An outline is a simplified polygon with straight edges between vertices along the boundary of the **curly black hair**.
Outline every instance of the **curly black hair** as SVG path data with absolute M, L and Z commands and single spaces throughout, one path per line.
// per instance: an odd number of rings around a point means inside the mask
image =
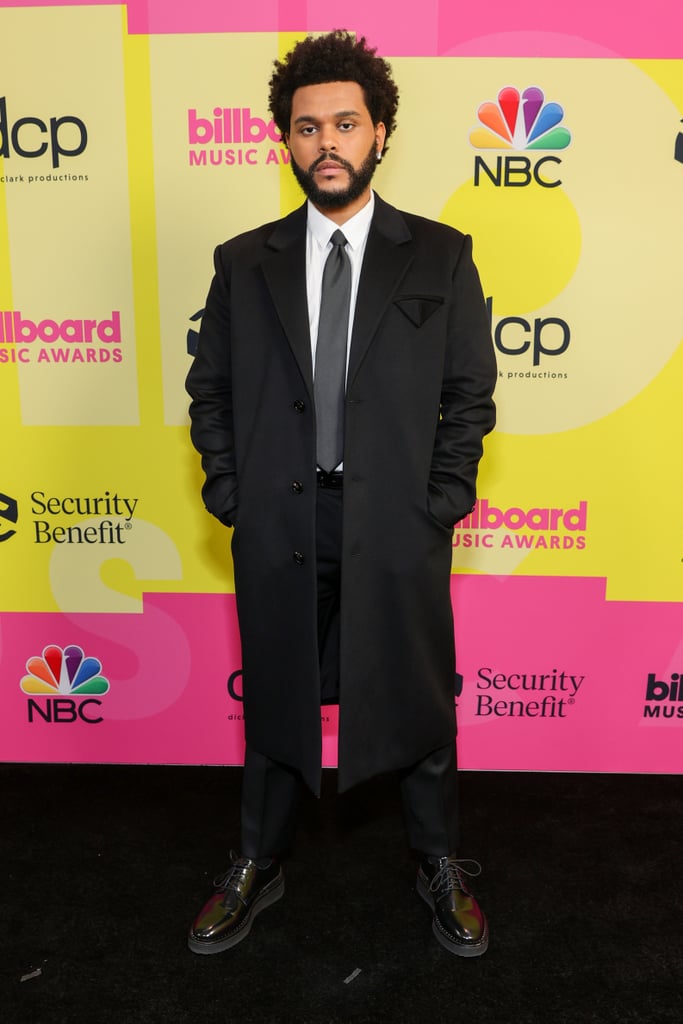
M 295 45 L 282 61 L 274 61 L 275 69 L 269 82 L 269 108 L 276 124 L 283 136 L 289 133 L 293 93 L 300 87 L 338 81 L 353 81 L 361 86 L 373 124 L 384 122 L 387 141 L 395 128 L 399 96 L 398 88 L 393 80 L 390 66 L 383 58 L 376 56 L 376 50 L 369 47 L 364 36 L 358 39 L 346 30 L 336 30 L 322 36 L 306 38 Z

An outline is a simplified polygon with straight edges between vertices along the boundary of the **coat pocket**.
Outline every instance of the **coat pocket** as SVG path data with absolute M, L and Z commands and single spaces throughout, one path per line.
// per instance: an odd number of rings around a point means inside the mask
M 444 296 L 430 295 L 403 295 L 395 298 L 393 302 L 413 325 L 419 328 L 437 311 L 444 305 Z

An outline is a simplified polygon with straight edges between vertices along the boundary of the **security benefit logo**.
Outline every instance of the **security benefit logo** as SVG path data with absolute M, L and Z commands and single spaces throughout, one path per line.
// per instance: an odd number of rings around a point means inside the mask
M 27 713 L 29 723 L 42 722 L 49 724 L 71 724 L 79 721 L 88 725 L 98 724 L 103 721 L 101 713 L 102 702 L 99 698 L 107 693 L 110 687 L 109 681 L 102 674 L 102 664 L 97 658 L 85 655 L 81 646 L 72 645 L 62 648 L 56 645 L 48 645 L 40 656 L 30 657 L 26 664 L 28 674 L 21 679 L 20 688 L 28 696 Z
M 498 671 L 490 667 L 481 667 L 477 672 L 475 715 L 480 718 L 501 718 L 566 719 L 587 677 L 555 668 L 548 672 L 514 672 Z
M 78 545 L 122 545 L 126 543 L 126 533 L 133 529 L 134 517 L 139 498 L 125 496 L 107 490 L 102 494 L 93 496 L 79 495 L 55 495 L 42 490 L 34 490 L 30 496 L 30 506 L 32 517 L 33 543 L 42 545 L 48 543 Z
M 661 678 L 655 673 L 649 673 L 647 679 L 643 717 L 649 720 L 668 721 L 672 720 L 683 721 L 683 673 L 673 672 L 668 679 Z
M 188 155 L 190 167 L 225 166 L 255 166 L 261 164 L 285 165 L 289 163 L 289 151 L 281 142 L 281 136 L 273 120 L 267 120 L 254 114 L 249 107 L 216 107 L 209 111 L 203 111 L 193 108 L 187 110 L 187 135 L 189 147 Z
M 0 543 L 8 540 L 16 534 L 15 528 L 19 518 L 18 503 L 13 497 L 0 493 Z
M 87 181 L 89 175 L 71 173 L 72 161 L 85 153 L 88 143 L 88 131 L 85 122 L 73 113 L 50 114 L 43 111 L 16 111 L 10 98 L 3 95 L 0 99 L 0 156 L 5 161 L 0 179 L 0 184 L 27 184 Z

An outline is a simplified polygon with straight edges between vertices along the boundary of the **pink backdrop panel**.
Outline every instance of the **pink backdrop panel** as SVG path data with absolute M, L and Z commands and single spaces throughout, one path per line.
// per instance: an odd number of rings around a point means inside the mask
M 134 33 L 322 31 L 343 27 L 365 34 L 381 53 L 395 56 L 455 54 L 473 56 L 609 56 L 669 59 L 683 57 L 683 8 L 672 0 L 634 0 L 630 3 L 612 0 L 597 4 L 592 0 L 574 0 L 573 4 L 548 5 L 544 0 L 519 0 L 514 6 L 501 0 L 491 0 L 486 4 L 456 4 L 449 0 L 426 0 L 410 15 L 397 17 L 395 4 L 381 0 L 369 5 L 366 0 L 347 0 L 342 11 L 319 0 L 262 0 L 255 4 L 227 3 L 221 0 L 127 0 L 129 30 Z M 2 6 L 80 6 L 85 4 L 72 0 L 10 0 Z M 91 4 L 102 5 L 104 0 L 86 0 Z
M 454 576 L 452 585 L 458 643 L 458 664 L 466 682 L 458 703 L 460 764 L 469 769 L 681 772 L 683 768 L 678 711 L 683 706 L 674 683 L 683 673 L 680 607 L 673 604 L 606 601 L 604 579 Z M 3 617 L 0 653 L 2 658 L 5 715 L 0 725 L 0 756 L 3 760 L 217 764 L 242 762 L 241 660 L 234 596 L 149 594 L 145 598 L 143 614 L 8 614 Z M 20 688 L 28 660 L 49 646 L 79 645 L 87 656 L 98 658 L 111 689 L 99 698 L 30 696 Z M 336 764 L 337 709 L 323 709 L 323 763 Z
M 681 772 L 683 764 L 680 736 L 683 700 L 647 699 L 649 678 L 663 685 L 655 688 L 659 698 L 667 691 L 678 699 L 678 689 L 669 685 L 683 674 L 683 636 L 679 603 L 607 601 L 604 579 L 568 578 L 453 576 L 452 589 L 458 646 L 458 665 L 466 680 L 459 706 L 459 756 L 464 767 L 475 769 Z
M 233 595 L 222 596 L 145 594 L 144 614 L 4 614 L 0 644 L 9 712 L 2 726 L 1 755 L 4 760 L 167 763 L 236 763 L 243 758 L 242 706 L 230 698 L 227 686 L 230 675 L 240 668 L 241 657 Z M 81 719 L 70 721 L 67 701 L 62 722 L 46 722 L 36 713 L 29 722 L 29 697 L 19 688 L 29 658 L 40 655 L 48 644 L 80 646 L 86 655 L 98 658 L 111 687 L 87 713 L 89 718 L 101 713 L 102 721 L 93 725 Z M 52 698 L 36 697 L 36 702 L 45 708 Z
M 0 724 L 0 760 L 141 763 L 235 764 L 243 761 L 241 652 L 234 595 L 175 595 L 147 594 L 143 614 L 101 614 L 7 613 L 0 624 L 0 653 L 8 712 Z M 29 659 L 41 656 L 47 646 L 79 646 L 86 656 L 98 658 L 111 689 L 100 697 L 27 695 L 20 687 Z M 324 764 L 336 765 L 338 709 L 326 708 L 322 715 Z

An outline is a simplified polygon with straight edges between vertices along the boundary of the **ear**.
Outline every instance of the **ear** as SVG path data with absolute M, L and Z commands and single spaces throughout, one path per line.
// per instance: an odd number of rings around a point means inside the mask
M 289 134 L 287 133 L 283 133 L 282 136 L 282 141 L 287 149 L 289 149 Z
M 386 129 L 383 122 L 378 122 L 375 126 L 375 139 L 378 156 L 381 156 L 384 146 L 386 135 Z

